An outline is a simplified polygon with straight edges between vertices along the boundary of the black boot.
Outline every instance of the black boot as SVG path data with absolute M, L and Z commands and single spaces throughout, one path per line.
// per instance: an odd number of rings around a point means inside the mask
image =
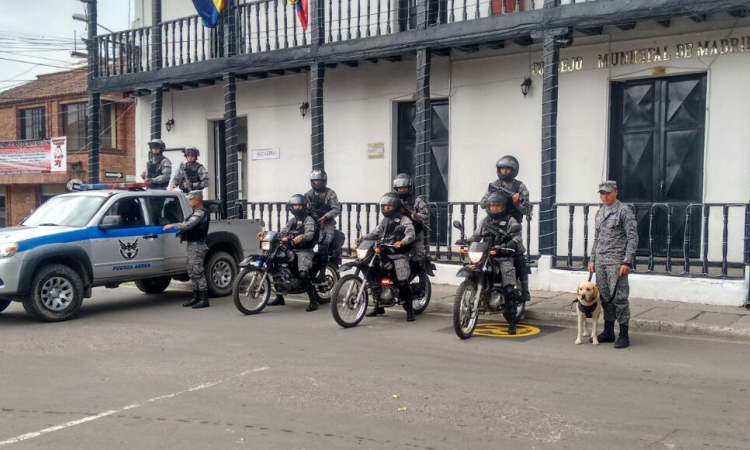
M 376 317 L 376 316 L 385 314 L 385 309 L 382 307 L 376 305 L 376 306 L 373 307 L 372 311 L 371 311 L 364 316 L 368 317 Z
M 599 343 L 608 343 L 615 342 L 614 325 L 614 321 L 604 321 L 604 331 L 597 336 Z M 589 338 L 589 342 L 593 342 L 593 338 Z
M 508 320 L 508 335 L 515 335 L 517 332 L 516 328 L 517 322 L 517 311 L 516 294 L 515 289 L 511 286 L 509 286 L 504 289 L 506 300 L 506 304 Z
M 200 291 L 199 296 L 200 294 L 200 301 L 192 306 L 193 310 L 194 309 L 206 308 L 210 306 L 208 299 L 208 292 L 206 291 Z
M 415 315 L 413 309 L 412 295 L 410 285 L 409 287 L 408 283 L 403 285 L 399 289 L 399 294 L 403 303 L 403 308 L 406 312 L 406 319 L 409 323 L 415 321 Z
M 193 294 L 191 300 L 187 301 L 182 304 L 183 307 L 190 307 L 194 305 L 200 301 L 200 291 L 196 290 L 192 290 Z
M 285 304 L 285 300 L 283 296 L 279 294 L 277 294 L 274 300 L 268 303 L 267 302 L 267 306 L 284 306 Z
M 630 344 L 628 332 L 629 324 L 619 324 L 619 335 L 614 345 L 614 348 L 619 349 L 627 348 Z
M 306 309 L 307 313 L 308 312 L 316 311 L 318 308 L 318 304 L 314 289 L 308 289 L 307 294 L 309 299 L 309 303 Z

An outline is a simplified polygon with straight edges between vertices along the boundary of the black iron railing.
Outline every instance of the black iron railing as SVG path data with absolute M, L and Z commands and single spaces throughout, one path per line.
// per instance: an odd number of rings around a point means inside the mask
M 738 203 L 630 203 L 638 219 L 639 245 L 633 270 L 640 273 L 665 273 L 682 276 L 699 276 L 719 278 L 743 278 L 745 265 L 750 263 L 750 204 Z M 558 203 L 559 235 L 567 237 L 567 254 L 557 257 L 556 267 L 583 271 L 587 268 L 590 257 L 589 250 L 594 240 L 594 217 L 601 205 L 590 203 Z M 567 210 L 567 221 L 563 220 L 565 210 Z
M 460 231 L 452 227 L 453 220 L 460 221 L 468 237 L 472 234 L 480 220 L 484 217 L 484 212 L 476 203 L 460 202 L 429 203 L 431 214 L 429 240 L 431 253 L 434 259 L 443 262 L 461 262 L 463 258 L 454 242 L 460 238 Z M 345 203 L 341 204 L 342 211 L 337 220 L 337 228 L 346 235 L 346 253 L 351 255 L 351 247 L 361 235 L 365 235 L 374 229 L 382 217 L 377 203 Z M 280 230 L 289 219 L 285 202 L 256 202 L 240 201 L 235 204 L 235 213 L 237 217 L 263 220 L 267 229 Z M 532 229 L 537 227 L 532 227 L 532 221 L 526 221 L 524 237 L 527 249 L 527 254 L 531 254 L 530 260 L 536 259 L 533 253 L 536 247 L 531 245 Z M 360 232 L 356 229 L 360 225 Z

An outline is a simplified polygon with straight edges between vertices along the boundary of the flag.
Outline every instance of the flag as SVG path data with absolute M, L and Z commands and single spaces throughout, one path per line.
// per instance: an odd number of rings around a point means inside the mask
M 289 0 L 289 3 L 294 5 L 298 18 L 303 30 L 303 32 L 307 30 L 308 24 L 308 0 Z
M 198 13 L 202 18 L 204 27 L 213 28 L 217 26 L 221 13 L 224 8 L 225 0 L 192 0 L 195 8 Z

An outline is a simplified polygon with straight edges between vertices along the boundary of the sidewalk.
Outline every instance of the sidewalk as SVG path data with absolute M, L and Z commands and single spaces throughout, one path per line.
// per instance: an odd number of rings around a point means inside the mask
M 649 332 L 712 336 L 726 338 L 750 340 L 750 309 L 732 306 L 717 306 L 669 301 L 649 300 L 630 298 L 631 318 L 630 327 L 633 332 L 643 331 Z M 575 292 L 532 291 L 523 320 L 555 323 L 573 327 L 577 326 L 577 318 L 571 302 L 575 299 Z M 432 296 L 428 311 L 452 314 L 453 301 L 457 286 L 441 284 L 433 284 Z

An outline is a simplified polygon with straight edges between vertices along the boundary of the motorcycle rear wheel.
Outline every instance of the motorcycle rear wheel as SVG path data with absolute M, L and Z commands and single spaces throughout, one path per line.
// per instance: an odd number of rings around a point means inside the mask
M 325 267 L 325 278 L 323 282 L 315 284 L 316 296 L 319 304 L 325 304 L 330 302 L 333 288 L 339 279 L 339 274 L 336 266 L 332 263 L 328 263 Z
M 414 293 L 415 287 L 422 295 L 416 294 L 412 300 L 414 313 L 418 315 L 423 313 L 429 305 L 431 297 L 431 282 L 426 273 L 421 273 L 416 275 L 410 284 Z
M 271 291 L 271 285 L 269 277 L 266 277 L 261 284 L 264 272 L 256 271 L 251 271 L 247 269 L 243 269 L 237 276 L 232 289 L 232 295 L 234 303 L 238 310 L 247 315 L 259 314 L 265 307 L 270 299 Z
M 476 326 L 478 318 L 478 310 L 474 309 L 474 300 L 477 290 L 475 283 L 467 279 L 459 286 L 454 298 L 453 317 L 453 324 L 454 330 L 458 337 L 462 339 L 467 339 L 471 337 Z
M 362 279 L 352 274 L 348 274 L 340 278 L 333 288 L 331 296 L 331 309 L 333 317 L 338 324 L 344 328 L 350 328 L 359 324 L 364 317 L 367 309 L 368 301 L 368 297 L 366 288 Z M 359 302 L 356 301 L 360 290 L 364 290 Z
M 526 302 L 522 302 L 518 301 L 517 302 L 516 323 L 519 323 L 523 316 L 525 312 L 525 308 Z M 503 310 L 503 316 L 508 323 L 510 314 L 507 310 Z

